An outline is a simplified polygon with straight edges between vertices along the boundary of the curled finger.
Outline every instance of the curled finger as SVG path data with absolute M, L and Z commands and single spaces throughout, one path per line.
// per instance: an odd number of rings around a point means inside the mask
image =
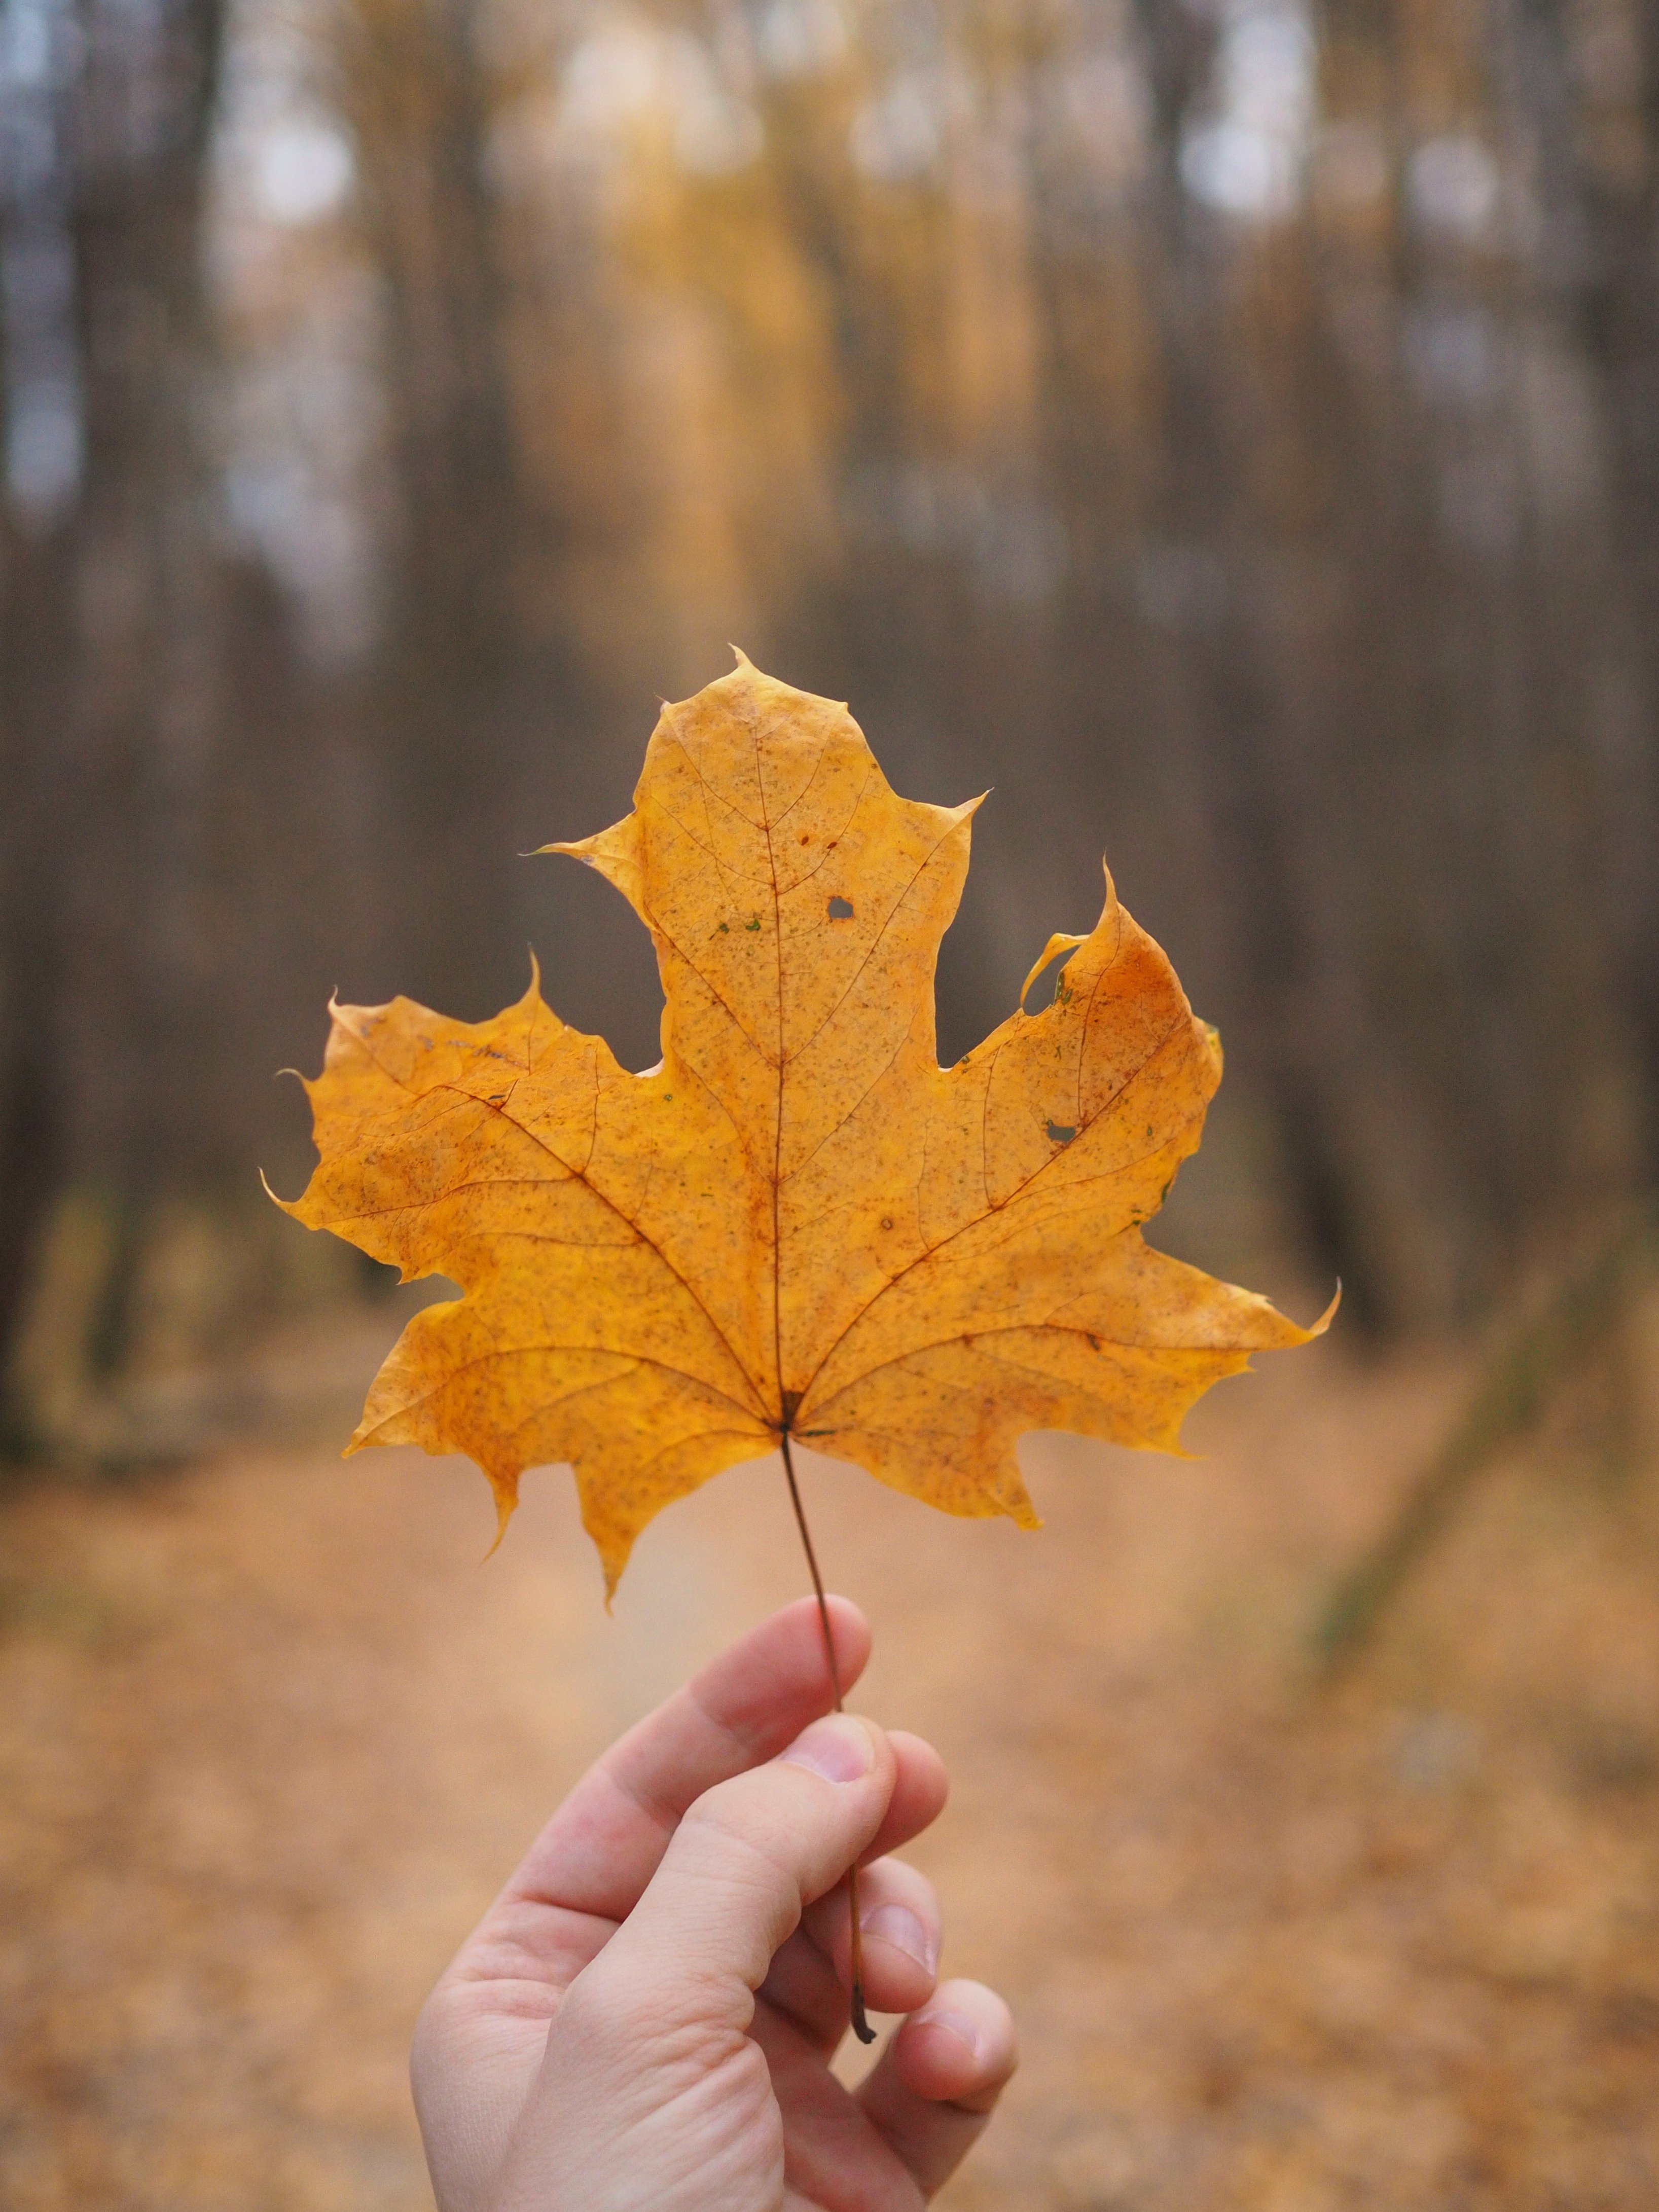
M 934 1987 L 940 1938 L 940 1914 L 937 1895 L 925 1876 L 899 1860 L 884 1857 L 866 1865 L 860 1874 L 860 1893 L 865 1995 L 868 2006 L 877 2012 L 908 2013 L 925 2002 Z M 800 1927 L 775 1955 L 762 1993 L 821 2049 L 832 2050 L 848 2029 L 850 1968 L 847 1888 L 841 1885 L 806 1909 Z
M 931 2197 L 952 2173 L 980 2133 L 1018 2061 L 1012 2016 L 1001 1998 L 981 1984 L 956 1979 L 940 1985 L 928 2002 L 902 2025 L 860 2092 L 860 2102 L 871 2122 L 910 2172 L 926 2195 Z

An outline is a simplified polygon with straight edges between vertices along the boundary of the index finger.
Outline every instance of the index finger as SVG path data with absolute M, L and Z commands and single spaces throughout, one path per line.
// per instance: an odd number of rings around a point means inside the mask
M 782 1608 L 713 1661 L 691 1682 L 631 1729 L 592 1766 L 554 1814 L 507 1884 L 503 1899 L 528 1901 L 621 1921 L 639 1900 L 684 1814 L 707 1790 L 774 1757 L 834 1703 L 817 1601 L 807 1597 Z M 839 1679 L 844 1690 L 856 1681 L 868 1659 L 872 1636 L 863 1615 L 848 1600 L 831 1596 L 827 1602 Z

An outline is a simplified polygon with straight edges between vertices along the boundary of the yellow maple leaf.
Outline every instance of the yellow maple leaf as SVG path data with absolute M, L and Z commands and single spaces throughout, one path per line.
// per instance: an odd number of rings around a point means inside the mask
M 465 1292 L 414 1317 L 374 1382 L 350 1449 L 393 1442 L 470 1455 L 491 1479 L 503 1526 L 526 1467 L 568 1461 L 611 1589 L 640 1530 L 659 1510 L 723 1469 L 799 1437 L 946 1511 L 1036 1521 L 1013 1449 L 1022 1433 L 1045 1427 L 1173 1451 L 1191 1402 L 1259 1348 L 1292 1347 L 1311 1337 L 1265 1301 L 1148 1248 L 1139 1232 L 1198 1140 L 1222 1063 L 1215 1031 L 1194 1018 L 1166 957 L 1108 890 L 1100 921 L 1086 937 L 1053 937 L 1031 975 L 1073 947 L 1051 1006 L 1013 1015 L 951 1069 L 938 1066 L 933 1000 L 936 951 L 961 896 L 975 800 L 950 810 L 896 798 L 846 708 L 766 678 L 741 657 L 735 672 L 661 714 L 628 818 L 587 841 L 544 848 L 578 855 L 621 890 L 653 934 L 665 996 L 660 1066 L 639 1075 L 623 1070 L 603 1040 L 566 1027 L 532 988 L 494 1020 L 467 1025 L 401 999 L 375 1010 L 335 1006 L 324 1074 L 308 1085 L 320 1164 L 291 1213 L 417 1277 L 441 1272 Z

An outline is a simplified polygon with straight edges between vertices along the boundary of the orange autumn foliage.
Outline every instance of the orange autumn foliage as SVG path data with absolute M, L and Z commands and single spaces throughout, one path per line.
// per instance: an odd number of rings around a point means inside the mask
M 1169 962 L 1111 890 L 1091 934 L 1051 939 L 1036 969 L 1073 946 L 1051 1006 L 1012 1015 L 954 1067 L 938 1066 L 933 1000 L 936 951 L 961 896 L 975 802 L 945 809 L 896 798 L 846 708 L 772 680 L 741 659 L 735 672 L 661 714 L 628 818 L 585 842 L 544 848 L 582 858 L 621 890 L 653 934 L 665 997 L 660 1066 L 630 1074 L 602 1040 L 565 1026 L 532 985 L 520 1002 L 478 1025 L 450 1021 L 402 998 L 375 1010 L 336 1006 L 324 1073 L 308 1086 L 320 1164 L 290 1212 L 416 1277 L 441 1272 L 465 1293 L 414 1317 L 377 1376 L 351 1447 L 397 1443 L 469 1454 L 490 1478 L 504 1523 L 526 1467 L 568 1461 L 612 1589 L 642 1527 L 663 1507 L 728 1466 L 771 1452 L 787 1432 L 945 1510 L 1036 1522 L 1013 1449 L 1022 1433 L 1047 1427 L 1171 1450 L 1189 1405 L 1256 1349 L 1295 1346 L 1312 1336 L 1255 1296 L 1150 1249 L 1139 1233 L 1199 1139 L 1222 1064 L 1215 1032 L 1194 1017 Z

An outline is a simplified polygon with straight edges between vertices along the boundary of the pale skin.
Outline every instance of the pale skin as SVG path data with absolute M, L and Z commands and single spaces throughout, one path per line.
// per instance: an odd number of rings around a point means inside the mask
M 944 2185 L 981 2130 L 1017 2060 L 1012 2021 L 1002 2000 L 977 1982 L 936 1980 L 941 1921 L 933 1886 L 890 1853 L 932 1824 L 948 1789 L 939 1757 L 921 1739 L 827 1711 L 831 1701 L 817 1607 L 808 1599 L 765 1621 L 614 1746 L 568 1796 L 432 1992 L 416 2028 L 412 2062 L 415 2099 L 440 2212 L 915 2212 Z M 847 2027 L 849 1976 L 845 1871 L 859 1863 L 865 1990 L 872 2009 L 905 2015 L 860 2090 L 845 2091 L 828 2064 Z M 842 1683 L 851 1686 L 868 1659 L 870 1632 L 854 1606 L 832 1597 L 829 1610 Z

